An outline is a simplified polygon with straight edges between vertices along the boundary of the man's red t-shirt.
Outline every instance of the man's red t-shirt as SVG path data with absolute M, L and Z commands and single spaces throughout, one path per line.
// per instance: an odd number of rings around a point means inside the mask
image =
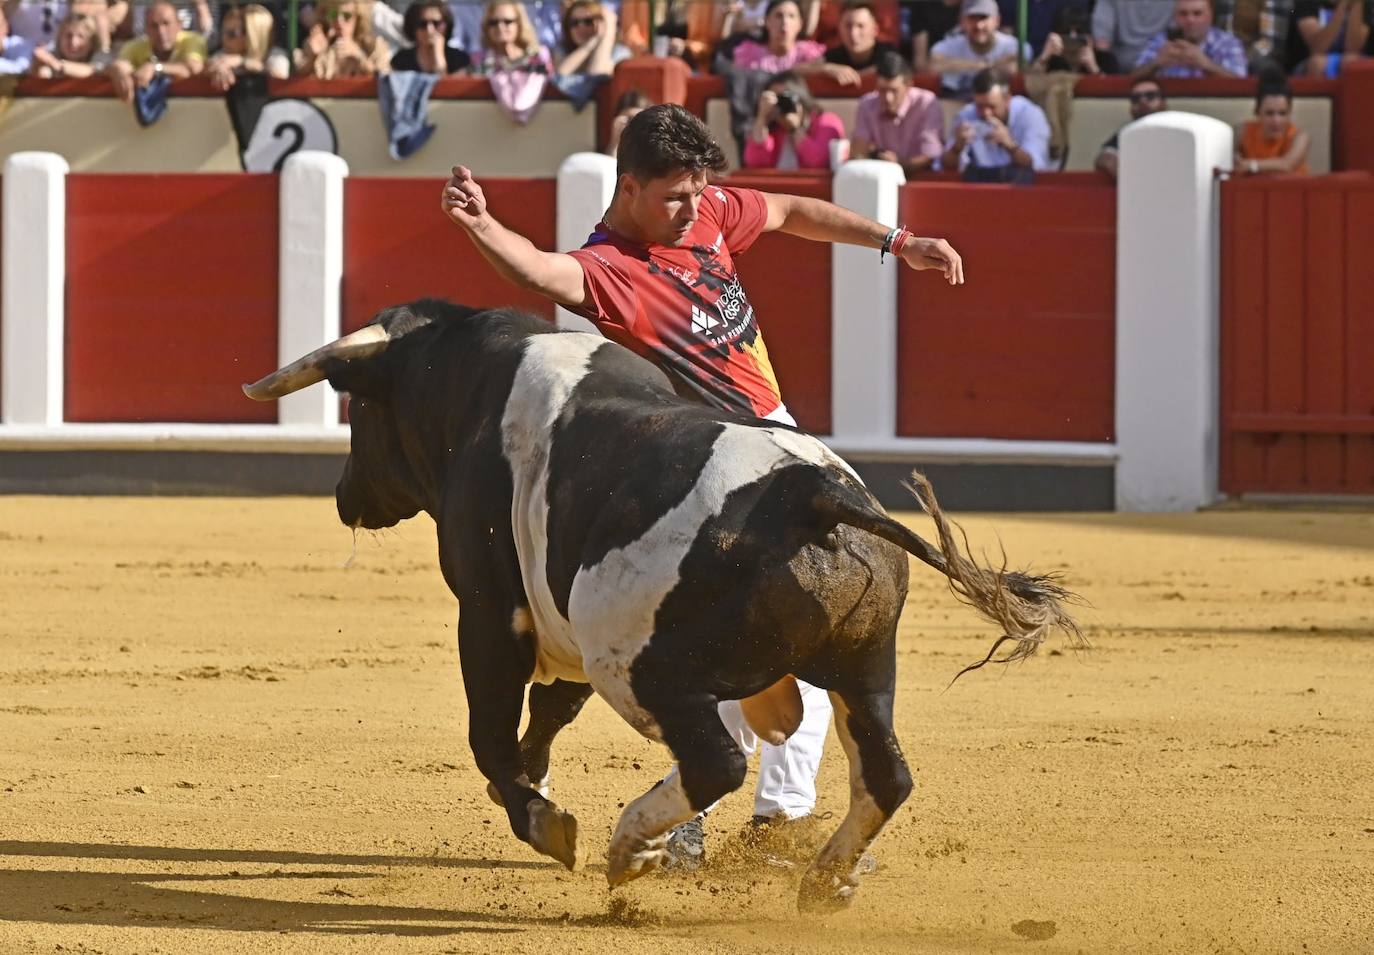
M 765 416 L 782 404 L 778 387 L 754 312 L 737 277 L 733 258 L 748 249 L 761 233 L 767 218 L 766 201 L 760 191 L 708 185 L 699 204 L 697 221 L 683 246 L 642 245 L 625 240 L 601 223 L 582 249 L 571 253 L 584 268 L 586 303 L 575 311 L 592 321 L 607 337 L 656 362 L 669 373 L 679 387 L 713 406 Z

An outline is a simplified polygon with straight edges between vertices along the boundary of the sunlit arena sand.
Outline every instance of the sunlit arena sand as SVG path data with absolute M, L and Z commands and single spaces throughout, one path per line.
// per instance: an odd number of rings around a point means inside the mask
M 708 866 L 694 874 L 657 873 L 610 893 L 603 855 L 621 805 L 653 784 L 670 760 L 594 699 L 554 747 L 554 798 L 577 813 L 589 865 L 571 874 L 515 840 L 472 764 L 454 630 L 458 610 L 438 574 L 433 526 L 426 517 L 358 541 L 357 556 L 328 499 L 98 499 L 3 497 L 0 509 L 0 952 L 656 952 L 1302 952 L 1374 952 L 1374 513 L 1222 510 L 1184 516 L 964 516 L 974 550 L 1055 572 L 1093 604 L 1077 612 L 1094 649 L 1080 654 L 1053 643 L 1027 663 L 950 678 L 985 653 L 995 633 L 953 599 L 940 576 L 916 564 L 899 642 L 898 732 L 919 784 L 874 850 L 879 862 L 847 912 L 805 919 L 794 910 L 800 869 L 749 863 L 735 843 L 751 812 L 752 778 L 708 820 Z M 822 827 L 837 825 L 847 800 L 844 760 L 833 735 L 820 779 Z

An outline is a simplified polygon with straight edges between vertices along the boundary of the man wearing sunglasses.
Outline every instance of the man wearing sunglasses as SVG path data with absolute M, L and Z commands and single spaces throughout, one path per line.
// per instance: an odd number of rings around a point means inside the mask
M 482 189 L 467 168 L 458 165 L 441 193 L 441 211 L 466 234 L 495 270 L 513 284 L 536 292 L 592 321 L 606 336 L 658 364 L 682 395 L 712 406 L 788 425 L 796 425 L 783 403 L 754 310 L 737 276 L 734 260 L 766 232 L 779 231 L 809 240 L 865 246 L 919 270 L 939 270 L 951 286 L 963 283 L 962 260 L 945 240 L 915 237 L 904 228 L 892 229 L 823 200 L 710 184 L 707 175 L 725 170 L 725 156 L 703 122 L 681 106 L 665 104 L 644 109 L 625 126 L 617 155 L 617 185 L 609 208 L 583 248 L 567 255 L 545 252 L 499 223 L 488 210 Z M 761 748 L 755 811 L 756 831 L 809 816 L 816 802 L 815 780 L 831 715 L 830 701 L 824 691 L 797 681 L 802 713 L 800 728 L 780 746 L 759 745 L 738 702 L 720 703 L 722 721 L 745 753 Z M 700 863 L 705 840 L 699 818 L 679 826 L 669 843 L 672 856 L 689 866 Z M 806 281 L 804 276 L 784 275 L 778 281 Z
M 1133 122 L 1147 115 L 1168 109 L 1167 100 L 1158 82 L 1153 79 L 1147 78 L 1135 81 L 1130 90 L 1130 111 Z M 1119 160 L 1118 149 L 1120 129 L 1102 146 L 1095 163 L 1095 168 L 1116 179 L 1118 175 Z

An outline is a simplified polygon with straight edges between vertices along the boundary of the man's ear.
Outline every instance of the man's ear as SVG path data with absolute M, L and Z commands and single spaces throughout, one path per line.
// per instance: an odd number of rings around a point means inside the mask
M 624 173 L 619 176 L 616 192 L 624 196 L 628 200 L 633 201 L 642 189 L 642 185 L 638 181 L 635 176 L 629 173 Z

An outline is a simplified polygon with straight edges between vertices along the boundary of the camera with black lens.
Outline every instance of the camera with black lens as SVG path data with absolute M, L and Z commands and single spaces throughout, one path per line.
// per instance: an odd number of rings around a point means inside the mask
M 793 114 L 799 112 L 799 104 L 794 92 L 784 90 L 777 94 L 777 110 L 780 116 Z

